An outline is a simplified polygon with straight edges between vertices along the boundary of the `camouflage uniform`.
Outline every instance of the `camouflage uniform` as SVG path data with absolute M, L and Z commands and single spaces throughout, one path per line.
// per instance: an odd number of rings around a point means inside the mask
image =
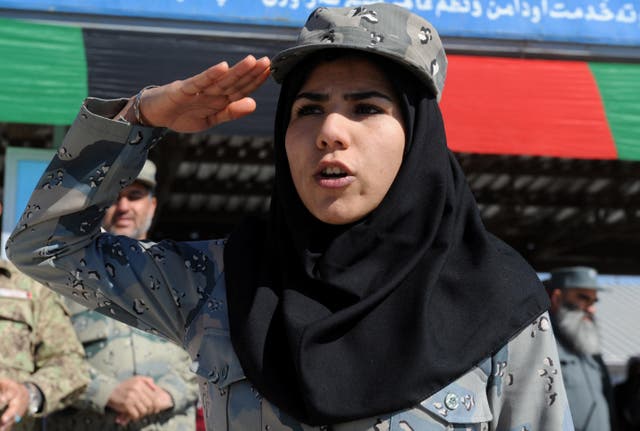
M 33 382 L 39 387 L 45 397 L 41 414 L 36 418 L 27 416 L 18 424 L 14 426 L 13 430 L 30 430 L 40 428 L 41 424 L 39 417 L 48 414 L 69 404 L 88 383 L 89 378 L 82 348 L 76 337 L 67 312 L 59 300 L 58 295 L 20 273 L 10 262 L 2 261 L 0 265 L 0 362 L 0 377 L 12 379 L 19 382 Z
M 55 289 L 107 314 L 146 330 L 160 333 L 186 348 L 194 361 L 193 369 L 198 375 L 208 428 L 220 430 L 304 430 L 319 429 L 299 423 L 262 397 L 245 377 L 230 341 L 223 264 L 224 241 L 177 242 L 167 241 L 153 243 L 101 233 L 99 229 L 104 209 L 112 202 L 121 187 L 136 177 L 144 162 L 149 147 L 157 142 L 164 131 L 111 120 L 127 100 L 106 102 L 88 98 L 59 151 L 39 183 L 22 218 L 8 244 L 9 254 L 14 261 L 35 278 L 55 280 Z M 335 430 L 505 430 L 552 431 L 573 429 L 558 361 L 556 345 L 546 312 L 525 328 L 496 354 L 486 359 L 455 381 L 412 408 L 332 426 Z
M 189 369 L 190 360 L 188 354 L 181 348 L 161 338 L 131 327 L 68 300 L 67 305 L 72 314 L 72 321 L 77 334 L 85 349 L 90 368 L 91 381 L 86 391 L 76 401 L 73 406 L 55 414 L 48 419 L 47 431 L 58 431 L 85 430 L 89 427 L 101 430 L 113 430 L 178 431 L 195 429 L 195 407 L 197 400 L 197 389 L 196 378 Z M 149 376 L 153 378 L 157 385 L 169 393 L 174 401 L 173 408 L 155 415 L 147 416 L 124 427 L 115 424 L 116 413 L 109 409 L 105 409 L 110 395 L 119 383 L 136 375 Z

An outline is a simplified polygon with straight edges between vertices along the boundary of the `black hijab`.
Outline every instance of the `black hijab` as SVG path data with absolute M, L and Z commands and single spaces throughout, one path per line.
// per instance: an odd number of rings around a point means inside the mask
M 461 169 L 447 147 L 443 122 L 437 102 L 411 75 L 392 63 L 376 59 L 398 92 L 405 123 L 406 144 L 402 166 L 385 198 L 375 210 L 354 224 L 339 226 L 325 225 L 310 214 L 299 199 L 290 174 L 284 143 L 292 101 L 316 60 L 310 60 L 288 75 L 280 94 L 275 127 L 275 183 L 268 221 L 248 221 L 232 234 L 225 248 L 225 267 L 232 343 L 248 379 L 263 396 L 299 421 L 313 425 L 338 423 L 412 407 L 472 368 L 501 347 L 547 308 L 548 298 L 534 271 L 515 251 L 486 231 Z

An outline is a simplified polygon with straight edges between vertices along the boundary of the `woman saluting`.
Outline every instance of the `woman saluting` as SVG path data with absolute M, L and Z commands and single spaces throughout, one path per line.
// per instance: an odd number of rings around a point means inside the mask
M 275 56 L 270 69 L 282 86 L 275 122 L 275 180 L 270 211 L 265 220 L 250 220 L 241 224 L 227 240 L 192 242 L 140 242 L 99 232 L 103 210 L 142 166 L 148 150 L 168 127 L 180 132 L 200 131 L 251 112 L 256 105 L 248 96 L 268 76 L 269 60 L 248 57 L 230 68 L 224 62 L 186 80 L 144 90 L 135 97 L 116 101 L 87 100 L 61 149 L 45 173 L 8 245 L 11 258 L 26 272 L 59 291 L 130 324 L 159 333 L 184 346 L 191 353 L 201 386 L 209 429 L 372 429 L 571 430 L 572 426 L 548 316 L 546 294 L 533 270 L 516 252 L 486 231 L 460 168 L 446 146 L 444 126 L 437 103 L 443 88 L 447 62 L 437 31 L 428 22 L 402 8 L 384 3 L 355 8 L 321 8 L 311 14 L 296 45 Z

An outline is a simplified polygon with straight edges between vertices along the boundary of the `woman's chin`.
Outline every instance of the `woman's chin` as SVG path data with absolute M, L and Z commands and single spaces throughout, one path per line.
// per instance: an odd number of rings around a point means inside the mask
M 343 205 L 332 205 L 332 206 L 319 209 L 315 209 L 311 211 L 312 215 L 324 223 L 334 225 L 340 225 L 349 224 L 361 219 L 368 213 L 366 212 L 356 210 L 353 206 Z

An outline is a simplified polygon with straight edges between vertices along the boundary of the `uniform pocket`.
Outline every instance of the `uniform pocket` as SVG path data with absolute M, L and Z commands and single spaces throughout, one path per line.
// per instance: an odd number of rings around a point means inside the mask
M 421 407 L 440 420 L 452 425 L 463 426 L 475 430 L 487 429 L 481 424 L 487 424 L 492 421 L 493 417 L 486 393 L 487 385 L 487 376 L 479 367 L 475 367 L 467 373 L 420 403 Z

